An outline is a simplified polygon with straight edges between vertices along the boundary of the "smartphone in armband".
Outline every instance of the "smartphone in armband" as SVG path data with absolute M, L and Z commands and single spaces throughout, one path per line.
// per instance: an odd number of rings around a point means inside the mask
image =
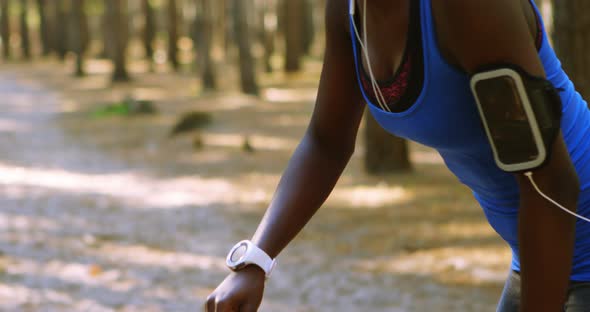
M 477 72 L 471 79 L 471 87 L 485 131 L 492 149 L 497 166 L 507 172 L 520 172 L 538 168 L 546 162 L 550 153 L 552 144 L 559 132 L 561 115 L 561 100 L 556 90 L 550 82 L 545 79 L 531 76 L 523 70 L 513 65 L 504 65 Z

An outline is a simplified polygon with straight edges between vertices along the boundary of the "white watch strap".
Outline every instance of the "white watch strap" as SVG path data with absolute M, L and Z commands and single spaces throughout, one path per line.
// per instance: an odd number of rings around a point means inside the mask
M 258 266 L 263 269 L 267 278 L 269 278 L 276 265 L 276 259 L 272 259 L 269 255 L 257 246 L 252 243 L 248 240 L 248 250 L 245 257 L 244 262 L 248 264 L 254 264 Z

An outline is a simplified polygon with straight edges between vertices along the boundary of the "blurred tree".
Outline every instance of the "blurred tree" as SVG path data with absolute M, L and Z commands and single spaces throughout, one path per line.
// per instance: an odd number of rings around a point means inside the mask
M 174 70 L 178 70 L 179 66 L 178 55 L 178 40 L 179 36 L 178 31 L 178 15 L 177 0 L 169 0 L 168 3 L 168 59 Z
M 553 0 L 554 22 L 554 33 L 553 40 L 556 51 L 560 58 L 563 67 L 575 84 L 576 88 L 585 99 L 590 99 L 590 57 L 587 56 L 590 49 L 590 1 L 586 0 Z
M 284 18 L 284 34 L 286 50 L 285 53 L 285 70 L 288 72 L 293 72 L 301 70 L 301 59 L 304 53 L 304 46 L 302 21 L 304 20 L 305 8 L 305 0 L 283 0 L 281 18 Z
M 273 70 L 271 62 L 271 58 L 275 51 L 275 38 L 277 30 L 276 1 L 272 0 L 268 0 L 263 2 L 261 10 L 259 10 L 260 14 L 260 27 L 259 36 L 264 48 L 264 57 L 263 59 L 265 71 L 269 74 Z
M 217 0 L 213 2 L 213 7 L 214 11 L 212 15 L 214 17 L 213 22 L 213 36 L 217 43 L 221 48 L 224 53 L 227 53 L 230 37 L 227 35 L 230 33 L 232 22 L 229 17 L 229 6 L 226 0 Z
M 245 0 L 233 0 L 233 5 L 234 35 L 237 42 L 239 54 L 239 61 L 241 88 L 244 93 L 255 95 L 259 95 L 259 88 L 256 79 L 254 61 L 251 51 L 250 36 L 249 27 L 247 19 L 248 13 L 246 8 L 249 7 Z
M 11 57 L 10 42 L 10 27 L 9 0 L 0 0 L 0 35 L 2 39 L 2 44 L 3 56 L 6 60 Z
M 411 164 L 409 158 L 409 152 L 406 140 L 393 136 L 384 130 L 376 121 L 368 110 L 365 115 L 365 167 L 368 173 L 377 175 L 384 174 L 402 172 L 406 172 L 411 170 Z
M 198 57 L 198 62 L 201 74 L 203 88 L 206 90 L 211 90 L 216 89 L 216 77 L 213 60 L 211 54 L 213 34 L 213 14 L 210 0 L 197 0 L 195 19 L 194 23 L 193 38 Z
M 155 38 L 156 34 L 155 15 L 154 10 L 149 0 L 142 0 L 142 9 L 144 17 L 143 38 L 143 43 L 147 59 L 148 59 L 150 64 L 150 68 L 152 68 L 154 57 L 154 53 L 153 42 Z
M 127 8 L 127 0 L 105 0 L 105 16 L 106 26 L 105 30 L 107 35 L 108 45 L 106 44 L 107 52 L 114 65 L 114 70 L 112 76 L 112 81 L 115 82 L 128 81 L 130 78 L 126 66 L 126 52 L 128 40 L 128 26 L 126 14 Z
M 111 36 L 109 32 L 111 28 L 109 24 L 109 18 L 106 13 L 107 9 L 106 4 L 106 0 L 102 8 L 101 24 L 101 28 L 100 26 L 102 40 L 101 41 L 102 45 L 102 49 L 99 53 L 99 58 L 110 59 L 109 52 L 114 48 L 110 46 L 113 44 L 110 40 Z
M 39 18 L 39 25 L 40 37 L 41 41 L 42 53 L 44 56 L 48 56 L 52 52 L 53 48 L 53 41 L 51 27 L 50 19 L 47 10 L 47 0 L 37 0 L 37 6 Z
M 301 35 L 302 37 L 303 54 L 309 54 L 315 37 L 315 32 L 316 28 L 314 24 L 314 8 L 312 4 L 311 0 L 304 0 L 303 3 L 304 8 L 303 9 L 303 21 L 300 25 L 303 27 Z
M 54 7 L 55 17 L 54 22 L 55 28 L 54 26 L 55 49 L 59 58 L 64 61 L 68 50 L 68 34 L 67 23 L 64 21 L 67 21 L 67 13 L 65 5 L 63 0 L 54 0 Z
M 21 45 L 22 55 L 24 59 L 31 59 L 31 53 L 30 34 L 28 22 L 28 0 L 21 0 L 20 5 L 20 29 Z
M 71 47 L 76 56 L 76 66 L 75 75 L 80 77 L 85 75 L 84 66 L 84 55 L 88 45 L 89 39 L 89 33 L 87 16 L 84 8 L 85 2 L 84 0 L 71 0 L 70 20 L 71 40 Z

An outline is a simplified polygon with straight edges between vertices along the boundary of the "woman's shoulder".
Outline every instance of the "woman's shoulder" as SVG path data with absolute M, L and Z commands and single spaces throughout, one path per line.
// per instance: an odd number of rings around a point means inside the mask
M 325 15 L 326 33 L 326 37 L 335 36 L 350 36 L 349 21 L 349 5 L 351 0 L 327 0 L 326 3 Z
M 507 0 L 483 0 L 479 1 L 467 0 L 431 0 L 437 26 L 439 37 L 444 38 L 442 44 L 459 64 L 458 65 L 469 72 L 483 63 L 501 60 L 517 64 L 530 62 L 529 58 L 536 53 L 534 38 L 531 34 L 527 17 L 524 13 L 521 1 Z

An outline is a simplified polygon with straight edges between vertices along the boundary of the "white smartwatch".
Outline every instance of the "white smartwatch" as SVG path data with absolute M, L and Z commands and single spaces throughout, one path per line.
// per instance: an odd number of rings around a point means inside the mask
M 226 263 L 229 268 L 234 271 L 238 271 L 248 265 L 253 264 L 261 268 L 265 273 L 266 278 L 269 278 L 276 265 L 276 259 L 272 259 L 268 254 L 248 240 L 243 240 L 235 245 L 228 254 L 226 259 Z

